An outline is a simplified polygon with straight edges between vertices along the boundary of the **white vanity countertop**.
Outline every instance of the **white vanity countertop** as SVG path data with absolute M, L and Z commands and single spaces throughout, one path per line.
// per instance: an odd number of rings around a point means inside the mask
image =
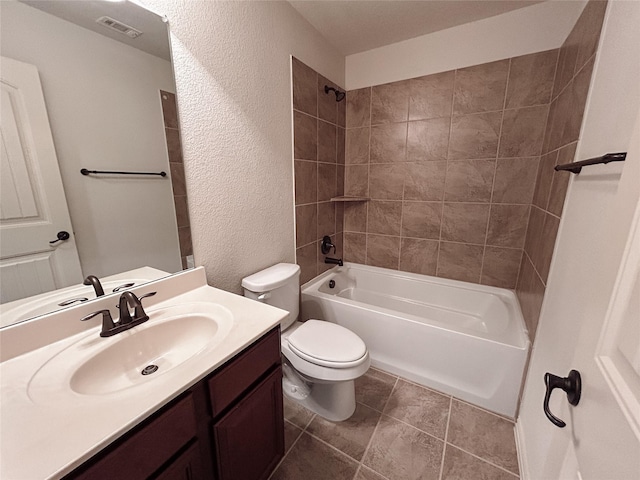
M 98 341 L 116 338 L 121 334 L 105 339 L 99 338 L 101 315 L 87 322 L 79 322 L 79 318 L 101 308 L 114 308 L 114 297 L 81 305 L 35 319 L 0 331 L 3 359 L 0 368 L 1 397 L 0 424 L 2 439 L 0 443 L 0 479 L 35 479 L 58 478 L 68 473 L 238 353 L 286 318 L 287 312 L 234 294 L 207 286 L 203 268 L 181 273 L 132 289 L 137 295 L 158 290 L 145 307 L 152 323 L 154 311 L 169 306 L 192 302 L 211 302 L 223 306 L 233 314 L 234 322 L 230 332 L 217 347 L 194 356 L 165 373 L 160 377 L 130 388 L 103 395 L 81 395 L 62 385 L 59 392 L 52 386 L 50 402 L 34 401 L 29 394 L 29 382 L 47 361 L 83 338 L 94 335 Z M 29 347 L 4 349 L 22 338 Z M 67 337 L 61 338 L 53 325 L 59 324 Z

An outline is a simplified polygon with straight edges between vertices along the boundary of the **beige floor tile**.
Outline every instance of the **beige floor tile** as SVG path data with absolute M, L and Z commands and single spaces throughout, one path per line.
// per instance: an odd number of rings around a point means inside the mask
M 390 395 L 397 380 L 397 377 L 375 369 L 369 369 L 367 373 L 355 381 L 356 401 L 364 404 L 381 412 Z
M 353 480 L 358 467 L 357 462 L 307 434 L 303 434 L 271 477 L 271 480 Z
M 514 432 L 514 424 L 508 420 L 454 399 L 452 405 L 447 441 L 450 443 L 505 469 L 516 474 L 519 474 Z
M 516 480 L 518 477 L 479 459 L 449 444 L 446 447 L 444 464 L 441 480 L 466 480 L 470 479 L 479 480 Z
M 289 451 L 289 450 L 293 444 L 298 438 L 302 432 L 302 430 L 293 424 L 285 420 L 284 425 L 285 449 L 285 453 Z
M 289 398 L 285 395 L 283 399 L 284 409 L 284 418 L 288 421 L 300 428 L 304 429 L 309 423 L 315 414 Z
M 314 417 L 313 421 L 309 425 L 306 431 L 328 443 L 358 461 L 362 459 L 370 439 L 381 415 L 381 413 L 366 406 L 361 404 L 357 404 L 354 414 L 348 420 L 341 422 L 331 422 L 319 416 Z
M 438 480 L 444 447 L 443 442 L 421 431 L 387 416 L 383 415 L 374 434 L 373 438 L 363 462 L 368 467 L 391 479 L 403 480 L 405 479 Z
M 446 396 L 399 379 L 384 410 L 385 414 L 410 424 L 417 428 L 444 440 L 445 436 L 451 398 Z

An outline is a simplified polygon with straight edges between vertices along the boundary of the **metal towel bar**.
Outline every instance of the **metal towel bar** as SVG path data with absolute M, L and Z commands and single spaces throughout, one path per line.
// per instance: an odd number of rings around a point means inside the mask
M 83 175 L 98 174 L 121 175 L 144 175 L 159 176 L 164 177 L 167 175 L 165 171 L 157 172 L 139 172 L 117 171 L 107 171 L 93 170 L 89 170 L 83 167 L 79 172 Z
M 627 152 L 620 152 L 618 153 L 608 153 L 599 157 L 596 157 L 589 159 L 583 161 L 558 165 L 553 168 L 557 171 L 561 171 L 565 170 L 575 174 L 579 174 L 584 166 L 587 166 L 599 164 L 606 164 L 612 162 L 624 161 L 626 158 Z

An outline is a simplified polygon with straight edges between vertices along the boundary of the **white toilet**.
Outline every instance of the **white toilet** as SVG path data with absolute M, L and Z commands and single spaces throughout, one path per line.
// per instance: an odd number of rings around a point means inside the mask
M 291 315 L 281 325 L 281 348 L 284 356 L 283 369 L 283 388 L 286 395 L 314 412 L 331 421 L 340 421 L 348 419 L 355 410 L 355 394 L 354 381 L 368 370 L 370 363 L 370 357 L 365 344 L 356 334 L 337 324 L 319 320 L 297 321 L 299 312 L 299 286 L 300 266 L 293 264 L 280 263 L 242 279 L 245 296 L 288 311 Z

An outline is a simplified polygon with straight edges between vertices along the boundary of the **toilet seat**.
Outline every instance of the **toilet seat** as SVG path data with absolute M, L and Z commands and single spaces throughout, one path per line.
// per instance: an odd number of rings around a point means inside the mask
M 354 367 L 361 364 L 368 359 L 366 344 L 356 334 L 341 326 L 330 322 L 315 320 L 308 320 L 287 337 L 288 345 L 291 351 L 301 358 L 313 364 L 337 369 Z

